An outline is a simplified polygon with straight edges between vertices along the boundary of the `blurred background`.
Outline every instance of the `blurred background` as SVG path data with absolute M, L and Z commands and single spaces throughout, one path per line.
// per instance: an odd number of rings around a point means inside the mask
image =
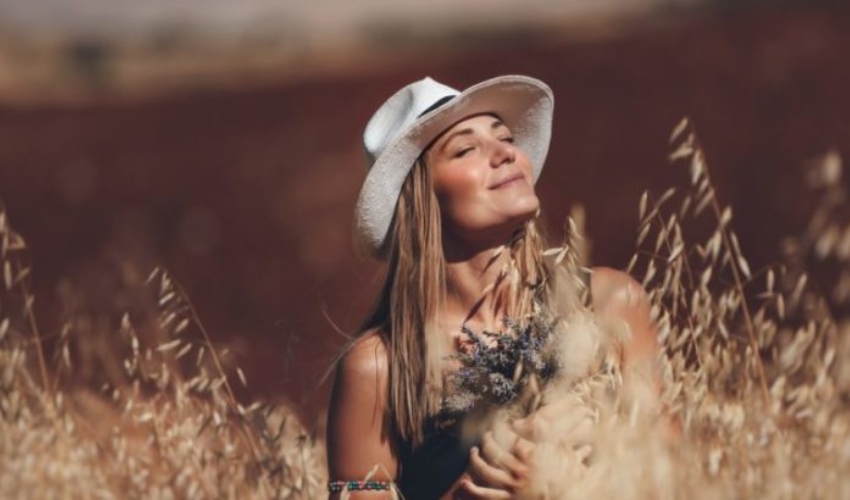
M 741 244 L 754 269 L 778 259 L 782 237 L 802 230 L 811 203 L 803 183 L 805 165 L 827 153 L 850 151 L 850 4 L 836 1 L 582 0 L 433 0 L 429 2 L 373 0 L 242 0 L 116 2 L 112 0 L 0 0 L 0 195 L 11 222 L 28 241 L 33 268 L 32 277 L 42 334 L 54 339 L 66 324 L 73 334 L 97 340 L 74 352 L 83 382 L 122 369 L 108 352 L 121 316 L 154 266 L 163 265 L 182 284 L 216 343 L 230 348 L 232 361 L 243 367 L 249 383 L 243 398 L 286 399 L 296 407 L 307 425 L 321 428 L 329 383 L 321 380 L 348 335 L 354 333 L 381 281 L 381 267 L 355 254 L 351 241 L 352 211 L 365 171 L 359 139 L 372 110 L 400 86 L 428 75 L 459 89 L 498 74 L 523 73 L 545 80 L 556 93 L 554 140 L 538 189 L 555 236 L 573 205 L 584 205 L 593 264 L 625 267 L 634 247 L 638 199 L 645 189 L 657 194 L 684 181 L 685 173 L 667 164 L 668 136 L 682 116 L 691 116 L 702 139 L 720 199 L 734 207 Z

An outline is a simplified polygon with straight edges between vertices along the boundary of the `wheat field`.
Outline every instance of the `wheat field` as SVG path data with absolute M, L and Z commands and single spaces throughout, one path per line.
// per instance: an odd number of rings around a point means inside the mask
M 733 229 L 733 211 L 721 203 L 692 123 L 684 119 L 671 135 L 671 168 L 685 169 L 689 181 L 658 195 L 647 194 L 639 201 L 636 250 L 629 269 L 649 294 L 662 348 L 655 365 L 661 384 L 655 412 L 642 411 L 641 400 L 623 384 L 604 379 L 581 381 L 572 389 L 585 391 L 583 402 L 594 407 L 594 460 L 588 464 L 557 448 L 540 472 L 549 498 L 850 498 L 850 414 L 850 367 L 843 364 L 850 354 L 850 318 L 841 315 L 850 303 L 850 211 L 838 154 L 829 153 L 806 171 L 807 184 L 819 201 L 803 234 L 789 236 L 784 245 L 784 261 L 752 270 Z M 187 295 L 165 270 L 155 269 L 144 284 L 141 301 L 126 312 L 106 348 L 118 367 L 102 378 L 81 381 L 74 376 L 82 350 L 93 347 L 70 326 L 54 336 L 40 331 L 33 309 L 26 244 L 13 228 L 4 211 L 0 212 L 0 249 L 4 274 L 0 302 L 0 494 L 4 498 L 320 498 L 326 496 L 324 442 L 308 432 L 286 404 L 239 401 L 233 387 L 250 383 L 224 350 L 213 343 Z M 806 269 L 812 261 L 829 267 L 836 278 L 827 285 L 812 283 Z M 620 392 L 602 402 L 592 398 L 600 388 L 609 395 L 613 386 Z M 658 425 L 659 419 L 675 423 L 674 437 Z

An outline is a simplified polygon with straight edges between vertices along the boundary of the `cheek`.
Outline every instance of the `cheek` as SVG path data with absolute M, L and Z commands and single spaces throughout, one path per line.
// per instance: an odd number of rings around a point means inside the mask
M 520 150 L 518 150 L 518 159 L 517 163 L 520 167 L 523 172 L 527 175 L 527 177 L 533 186 L 533 169 L 531 163 L 531 161 L 526 154 Z
M 439 173 L 434 179 L 434 189 L 442 210 L 448 215 L 458 215 L 454 212 L 462 211 L 469 208 L 469 206 L 478 202 L 482 191 L 483 180 L 476 170 L 460 168 Z

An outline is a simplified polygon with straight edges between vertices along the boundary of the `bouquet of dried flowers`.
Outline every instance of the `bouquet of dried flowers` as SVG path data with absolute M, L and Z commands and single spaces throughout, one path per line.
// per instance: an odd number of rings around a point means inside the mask
M 556 321 L 540 313 L 522 322 L 504 317 L 505 331 L 496 333 L 485 331 L 478 335 L 464 324 L 458 354 L 452 356 L 462 365 L 448 375 L 448 389 L 443 406 L 445 411 L 451 414 L 463 414 L 482 404 L 502 407 L 520 401 L 528 388 L 535 388 L 554 377 L 560 365 L 556 347 Z

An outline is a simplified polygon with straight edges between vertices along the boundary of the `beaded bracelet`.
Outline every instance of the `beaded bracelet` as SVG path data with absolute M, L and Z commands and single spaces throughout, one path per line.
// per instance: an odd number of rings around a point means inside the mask
M 376 481 L 372 480 L 364 481 L 352 480 L 354 481 L 331 481 L 328 485 L 328 489 L 330 493 L 338 493 L 346 489 L 350 491 L 387 491 L 391 489 L 393 483 L 390 481 Z

